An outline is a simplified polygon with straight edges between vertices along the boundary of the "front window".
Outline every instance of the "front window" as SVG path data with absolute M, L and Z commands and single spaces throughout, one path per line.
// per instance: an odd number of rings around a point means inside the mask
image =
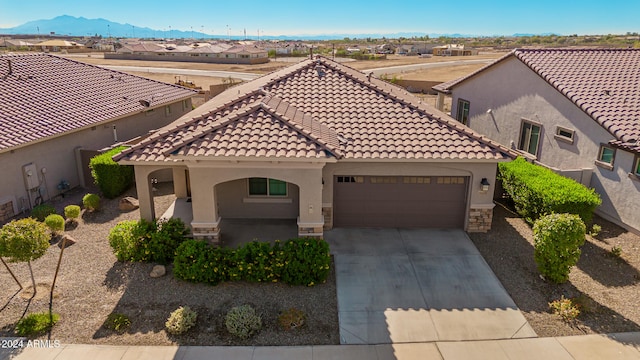
M 274 179 L 266 178 L 251 178 L 248 180 L 249 184 L 249 196 L 278 196 L 282 197 L 287 195 L 287 183 L 283 181 Z
M 612 165 L 613 165 L 614 160 L 615 156 L 615 149 L 612 148 L 604 145 L 603 144 L 600 148 L 599 157 L 598 156 L 598 161 Z
M 529 153 L 535 156 L 537 156 L 540 138 L 541 126 L 532 123 L 527 121 L 523 121 L 521 130 L 520 141 L 518 149 Z
M 462 99 L 458 100 L 457 114 L 456 119 L 460 122 L 465 125 L 468 125 L 469 110 L 470 106 L 470 102 Z
M 638 176 L 640 176 L 640 156 L 636 156 L 635 160 L 634 169 L 633 173 Z

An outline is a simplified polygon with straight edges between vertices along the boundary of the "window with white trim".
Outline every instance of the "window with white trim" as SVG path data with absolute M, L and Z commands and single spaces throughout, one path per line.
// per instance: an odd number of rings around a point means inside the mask
M 522 120 L 521 130 L 520 137 L 520 141 L 518 147 L 519 150 L 525 151 L 537 157 L 541 132 L 541 125 L 530 122 L 531 121 Z
M 282 197 L 287 196 L 287 183 L 284 181 L 268 178 L 248 178 L 248 190 L 249 196 L 269 196 Z
M 470 102 L 466 100 L 460 99 L 458 99 L 457 114 L 456 119 L 460 122 L 465 125 L 468 125 Z
M 556 133 L 554 136 L 556 139 L 571 143 L 573 143 L 574 139 L 575 131 L 573 130 L 558 126 L 556 128 Z

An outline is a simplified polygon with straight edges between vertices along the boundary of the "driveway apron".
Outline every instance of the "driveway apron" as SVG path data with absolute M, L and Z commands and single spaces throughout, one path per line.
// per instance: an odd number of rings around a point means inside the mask
M 338 228 L 325 233 L 325 239 L 330 243 L 335 262 L 341 344 L 372 344 L 470 340 L 485 340 L 536 337 L 535 333 L 472 242 L 463 230 L 405 229 Z

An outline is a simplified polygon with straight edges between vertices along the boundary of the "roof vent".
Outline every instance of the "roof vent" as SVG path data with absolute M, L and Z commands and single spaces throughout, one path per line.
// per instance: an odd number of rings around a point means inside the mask
M 326 75 L 326 74 L 324 66 L 320 65 L 317 65 L 315 68 L 318 74 L 318 77 L 321 78 Z
M 12 64 L 10 59 L 7 59 L 8 70 L 8 74 L 6 75 L 11 75 L 12 73 Z
M 368 81 L 369 81 L 370 83 L 371 79 L 373 72 L 369 72 L 367 76 Z
M 605 95 L 609 95 L 607 96 L 611 95 L 610 90 L 603 90 L 603 94 Z
M 149 106 L 150 108 L 150 101 L 149 101 L 142 99 L 138 101 L 140 102 L 139 103 L 143 106 L 148 108 Z

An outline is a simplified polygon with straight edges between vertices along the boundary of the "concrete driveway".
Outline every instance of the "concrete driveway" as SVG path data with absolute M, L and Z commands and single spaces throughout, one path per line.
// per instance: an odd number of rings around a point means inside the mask
M 370 229 L 342 228 L 325 232 L 325 238 L 330 244 L 335 261 L 341 344 L 375 344 L 465 340 L 486 340 L 536 337 L 535 333 L 499 281 L 466 234 L 460 230 L 410 229 Z

